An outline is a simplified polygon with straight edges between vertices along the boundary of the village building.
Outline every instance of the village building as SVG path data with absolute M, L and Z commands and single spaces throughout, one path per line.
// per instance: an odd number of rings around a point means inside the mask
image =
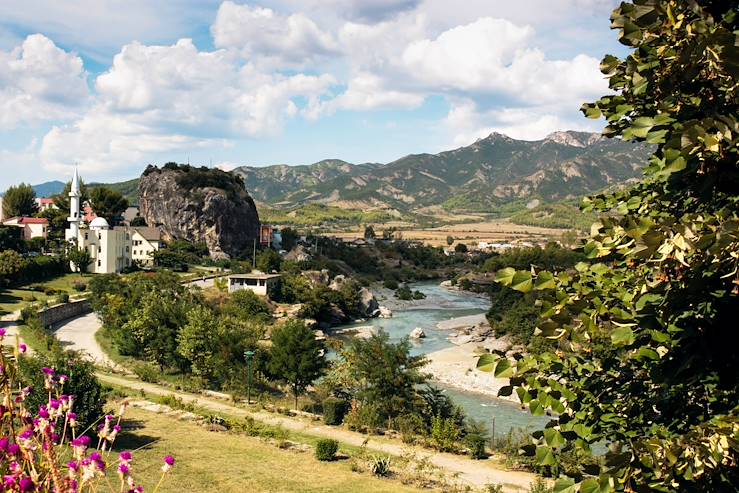
M 69 226 L 65 234 L 66 240 L 77 247 L 90 253 L 91 261 L 87 268 L 87 272 L 102 274 L 119 272 L 137 263 L 141 265 L 151 265 L 153 261 L 152 253 L 162 247 L 161 234 L 156 228 L 139 228 L 121 227 L 111 228 L 107 220 L 102 217 L 96 217 L 93 211 L 86 207 L 83 213 L 80 202 L 79 176 L 76 168 L 70 192 L 70 214 L 68 218 Z M 90 218 L 88 227 L 85 218 Z
M 22 228 L 21 238 L 24 240 L 30 240 L 36 238 L 47 238 L 49 225 L 48 220 L 44 218 L 18 217 L 14 217 L 5 220 L 1 223 L 5 226 L 8 226 Z
M 245 274 L 233 274 L 228 277 L 228 287 L 229 293 L 241 290 L 250 290 L 256 294 L 262 296 L 268 296 L 272 290 L 277 288 L 281 277 L 280 274 L 269 274 L 258 271 L 252 271 L 251 273 Z
M 35 201 L 37 205 L 39 212 L 44 212 L 51 209 L 58 209 L 54 202 L 53 198 L 36 198 Z
M 131 235 L 131 257 L 134 262 L 141 266 L 153 266 L 153 254 L 164 246 L 161 232 L 159 228 L 151 227 L 115 227 L 116 230 L 130 231 Z

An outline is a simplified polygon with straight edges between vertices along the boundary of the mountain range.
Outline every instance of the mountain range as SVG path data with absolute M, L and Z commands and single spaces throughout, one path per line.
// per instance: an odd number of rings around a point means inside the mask
M 638 178 L 650 152 L 650 146 L 608 139 L 596 133 L 560 131 L 536 141 L 517 140 L 499 133 L 493 133 L 468 146 L 435 154 L 412 154 L 386 164 L 376 163 L 353 164 L 335 159 L 324 160 L 310 165 L 241 166 L 231 171 L 243 177 L 248 191 L 257 202 L 273 208 L 288 209 L 311 203 L 330 205 L 347 209 L 422 212 L 441 207 L 450 211 L 488 212 L 505 204 L 528 202 L 536 199 L 545 203 L 580 197 L 610 187 L 625 184 Z M 138 178 L 124 182 L 106 185 L 126 195 L 132 203 L 137 203 Z
M 468 211 L 487 211 L 500 205 L 517 201 L 538 199 L 544 203 L 578 197 L 638 178 L 650 152 L 649 146 L 608 139 L 596 133 L 564 131 L 554 133 L 539 141 L 517 140 L 496 132 L 468 146 L 435 154 L 412 154 L 386 164 L 373 163 L 353 164 L 338 160 L 325 160 L 311 165 L 299 166 L 278 165 L 262 167 L 242 166 L 232 171 L 242 175 L 250 193 L 257 201 L 279 207 L 291 207 L 308 203 L 320 203 L 354 209 L 387 209 L 418 212 L 430 207 L 441 206 L 447 210 Z

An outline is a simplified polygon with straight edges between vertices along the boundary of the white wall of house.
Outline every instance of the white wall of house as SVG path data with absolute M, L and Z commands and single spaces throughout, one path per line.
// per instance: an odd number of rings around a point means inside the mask
M 159 250 L 161 245 L 160 241 L 146 239 L 142 234 L 135 230 L 132 230 L 131 238 L 132 242 L 131 249 L 132 247 L 132 259 L 142 265 L 153 265 L 153 253 Z

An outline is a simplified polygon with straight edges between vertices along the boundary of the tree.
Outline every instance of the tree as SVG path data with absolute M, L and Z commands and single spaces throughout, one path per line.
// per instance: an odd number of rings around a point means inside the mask
M 456 253 L 467 253 L 468 251 L 466 244 L 462 243 L 457 243 L 457 244 L 454 249 Z
M 11 250 L 19 250 L 21 245 L 21 237 L 22 229 L 12 226 L 0 226 L 0 251 Z
M 282 249 L 290 251 L 297 243 L 299 236 L 298 231 L 292 228 L 283 228 L 280 233 L 281 235 Z
M 282 258 L 275 250 L 268 248 L 258 254 L 256 258 L 256 266 L 258 270 L 267 273 L 274 271 L 279 271 L 281 267 Z
M 78 246 L 73 246 L 69 248 L 67 253 L 67 257 L 74 266 L 75 270 L 83 274 L 87 272 L 88 267 L 92 260 L 90 252 L 86 249 L 77 247 Z
M 38 212 L 38 206 L 35 201 L 36 195 L 32 186 L 28 184 L 22 183 L 18 185 L 8 188 L 3 198 L 3 212 L 5 217 L 25 217 L 32 216 Z
M 415 411 L 418 406 L 416 401 L 420 402 L 417 387 L 426 382 L 426 375 L 421 372 L 421 368 L 427 363 L 424 356 L 411 356 L 410 351 L 411 346 L 408 337 L 397 343 L 391 343 L 387 332 L 382 330 L 367 339 L 353 339 L 345 353 L 344 357 L 349 365 L 350 371 L 357 383 L 356 396 L 362 403 L 375 405 L 381 417 L 387 419 Z
M 136 216 L 131 220 L 130 225 L 132 227 L 146 227 L 147 225 L 146 220 L 141 216 Z
M 250 290 L 239 290 L 231 294 L 222 309 L 222 313 L 230 315 L 238 319 L 269 319 L 271 311 L 268 304 L 256 294 Z
M 212 311 L 202 306 L 194 306 L 187 314 L 187 322 L 180 331 L 177 337 L 177 352 L 190 362 L 192 373 L 208 381 L 212 381 L 216 371 L 216 363 L 214 355 L 219 327 L 218 320 Z
M 623 60 L 607 55 L 601 65 L 614 93 L 582 108 L 587 117 L 607 117 L 605 136 L 652 144 L 655 149 L 645 170 L 645 180 L 633 188 L 584 200 L 585 211 L 609 212 L 594 224 L 584 251 L 594 264 L 578 263 L 574 271 L 556 276 L 544 271 L 505 269 L 498 272 L 498 282 L 522 292 L 553 290 L 551 301 L 543 302 L 538 331 L 558 344 L 558 350 L 520 357 L 515 363 L 493 355 L 482 357 L 477 365 L 501 377 L 510 376 L 512 385 L 500 391 L 504 396 L 515 392 L 534 414 L 557 413 L 545 431 L 535 435 L 536 446 L 529 449 L 541 465 L 559 474 L 559 450 L 589 453 L 591 444 L 606 442 L 611 446 L 603 467 L 596 471 L 570 470 L 574 478 L 558 480 L 555 491 L 736 491 L 739 486 L 739 382 L 737 378 L 739 335 L 737 331 L 739 246 L 739 100 L 737 80 L 739 73 L 739 20 L 734 2 L 641 0 L 614 9 L 611 24 L 620 31 L 620 41 L 635 50 Z
M 269 371 L 277 378 L 286 382 L 291 387 L 297 409 L 299 395 L 303 393 L 307 387 L 321 375 L 326 365 L 322 350 L 322 344 L 316 340 L 314 333 L 300 320 L 292 320 L 273 330 L 272 335 L 272 347 L 270 352 Z
M 363 235 L 365 239 L 374 239 L 376 238 L 376 234 L 374 229 L 372 225 L 366 225 L 364 231 L 364 235 Z
M 120 193 L 104 187 L 95 188 L 90 192 L 89 199 L 90 205 L 97 216 L 105 218 L 112 227 L 120 221 L 120 217 L 129 205 L 128 200 Z
M 24 259 L 19 253 L 13 250 L 6 250 L 0 253 L 0 275 L 4 281 L 6 281 L 22 271 L 24 266 Z
M 446 238 L 446 242 L 448 246 L 450 246 L 454 243 L 455 239 L 453 236 L 449 235 Z

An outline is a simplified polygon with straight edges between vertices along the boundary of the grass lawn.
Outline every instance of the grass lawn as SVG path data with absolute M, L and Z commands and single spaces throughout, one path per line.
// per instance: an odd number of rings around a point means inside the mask
M 0 289 L 0 315 L 13 312 L 21 309 L 33 302 L 42 302 L 55 299 L 57 295 L 48 296 L 42 292 L 29 289 L 30 285 L 7 289 Z M 69 273 L 47 281 L 32 283 L 33 284 L 43 285 L 53 289 L 66 291 L 71 296 L 77 294 L 72 285 L 74 281 L 81 280 L 82 282 L 89 283 L 91 275 L 83 276 L 77 273 Z
M 312 453 L 282 450 L 259 439 L 227 433 L 214 433 L 192 423 L 130 407 L 124 420 L 124 431 L 115 444 L 117 450 L 141 449 L 134 453 L 133 472 L 137 482 L 144 484 L 148 492 L 158 480 L 163 456 L 170 454 L 176 458 L 177 464 L 160 489 L 161 493 L 186 491 L 209 492 L 259 492 L 344 493 L 415 492 L 426 491 L 403 485 L 397 481 L 352 472 L 347 460 L 327 463 L 317 461 Z

